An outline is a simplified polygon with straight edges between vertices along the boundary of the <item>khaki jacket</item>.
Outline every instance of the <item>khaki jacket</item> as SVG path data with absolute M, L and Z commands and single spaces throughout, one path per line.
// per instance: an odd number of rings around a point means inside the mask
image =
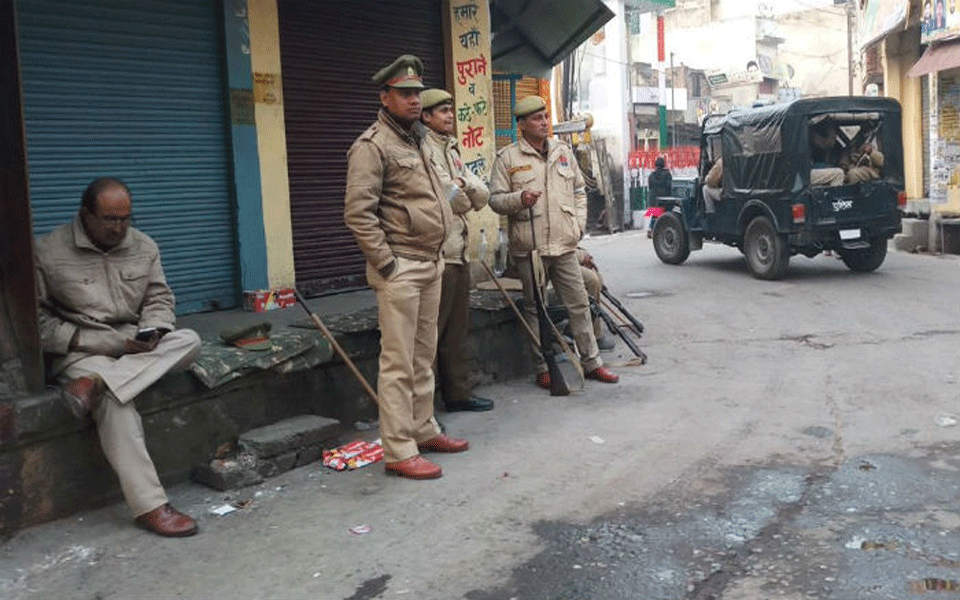
M 520 199 L 522 191 L 541 191 L 542 195 L 533 207 L 535 232 L 538 249 L 544 256 L 557 256 L 573 251 L 581 239 L 586 223 L 587 207 L 584 180 L 572 150 L 567 144 L 551 138 L 547 140 L 547 159 L 543 158 L 523 137 L 499 151 L 493 169 L 490 204 L 493 211 L 509 216 L 509 241 L 511 255 L 520 256 L 528 254 L 533 248 L 529 210 L 523 207 Z
M 54 355 L 53 370 L 55 375 L 74 362 L 89 355 L 121 356 L 125 351 L 126 340 L 134 337 L 138 328 L 153 327 L 174 330 L 174 294 L 167 286 L 157 245 L 150 237 L 132 228 L 118 246 L 106 252 L 96 247 L 87 235 L 78 216 L 74 220 L 37 239 L 35 254 L 40 315 L 40 334 L 43 351 Z M 69 341 L 79 329 L 78 349 L 70 353 Z
M 349 150 L 344 219 L 369 263 L 378 270 L 389 265 L 398 256 L 416 260 L 440 260 L 443 244 L 453 219 L 444 185 L 421 147 L 424 128 L 417 122 L 411 131 L 405 131 L 381 108 L 378 120 L 360 135 Z
M 468 222 L 466 216 L 471 210 L 481 210 L 489 201 L 490 193 L 483 181 L 464 165 L 460 157 L 458 144 L 455 138 L 437 133 L 428 128 L 425 140 L 425 147 L 442 180 L 446 186 L 455 186 L 454 180 L 459 177 L 465 182 L 465 187 L 456 189 L 456 195 L 449 201 L 454 217 L 453 222 L 443 247 L 443 256 L 446 263 L 459 264 L 467 264 L 466 250 L 468 235 Z
M 712 166 L 705 177 L 704 182 L 708 187 L 719 189 L 722 185 L 723 168 L 722 157 L 719 157 Z
M 879 151 L 875 149 L 868 153 L 860 151 L 845 154 L 841 159 L 840 166 L 845 172 L 845 183 L 857 183 L 877 179 L 880 177 L 880 172 L 884 164 L 884 155 Z

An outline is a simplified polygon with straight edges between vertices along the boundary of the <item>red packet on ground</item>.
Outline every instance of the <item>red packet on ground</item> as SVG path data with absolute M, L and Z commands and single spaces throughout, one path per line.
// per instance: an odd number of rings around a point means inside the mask
M 333 450 L 323 451 L 323 462 L 324 466 L 340 471 L 350 469 L 355 469 L 383 460 L 383 448 L 379 443 L 356 440 Z

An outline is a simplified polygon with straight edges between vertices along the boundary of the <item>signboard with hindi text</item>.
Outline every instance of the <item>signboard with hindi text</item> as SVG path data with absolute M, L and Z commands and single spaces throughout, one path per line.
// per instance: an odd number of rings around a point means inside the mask
M 496 130 L 494 116 L 491 53 L 491 32 L 489 6 L 487 0 L 445 0 L 450 34 L 447 80 L 452 94 L 457 136 L 462 161 L 466 167 L 489 185 L 494 158 Z M 470 255 L 490 263 L 491 257 L 478 256 L 480 232 L 484 232 L 488 242 L 481 247 L 494 248 L 497 243 L 498 216 L 488 209 L 478 213 L 471 211 L 468 215 L 470 238 Z
M 492 97 L 492 70 L 490 62 L 490 36 L 489 11 L 487 3 L 481 0 L 449 0 L 452 46 L 452 88 L 457 135 L 462 158 L 466 166 L 482 179 L 488 182 L 492 165 L 495 130 Z

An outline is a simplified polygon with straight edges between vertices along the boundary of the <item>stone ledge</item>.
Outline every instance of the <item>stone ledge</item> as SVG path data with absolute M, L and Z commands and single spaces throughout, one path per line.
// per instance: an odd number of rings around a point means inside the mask
M 377 408 L 344 364 L 337 358 L 308 370 L 289 373 L 261 372 L 250 374 L 213 389 L 205 389 L 190 373 L 170 374 L 134 400 L 143 420 L 147 447 L 166 485 L 188 480 L 195 465 L 208 462 L 222 444 L 234 444 L 243 432 L 303 414 L 319 415 L 345 423 L 376 419 Z M 0 401 L 0 535 L 33 524 L 59 518 L 120 499 L 118 483 L 102 453 L 92 420 L 76 421 L 61 403 L 58 389 L 52 388 L 37 396 Z M 471 297 L 472 321 L 466 354 L 472 385 L 491 384 L 532 372 L 526 337 L 498 293 L 482 292 Z M 338 334 L 337 338 L 369 383 L 375 388 L 379 350 L 379 331 L 369 330 Z M 312 456 L 297 454 L 293 458 L 294 468 Z M 291 457 L 284 455 L 268 472 L 286 465 Z

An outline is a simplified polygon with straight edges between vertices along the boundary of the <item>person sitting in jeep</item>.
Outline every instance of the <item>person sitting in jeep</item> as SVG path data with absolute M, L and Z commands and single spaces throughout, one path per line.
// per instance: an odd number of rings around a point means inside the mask
M 853 148 L 841 158 L 841 166 L 845 172 L 845 183 L 849 184 L 878 179 L 884 162 L 884 156 L 872 143 L 868 142 L 855 149 Z
M 810 127 L 811 155 L 811 167 L 810 182 L 811 186 L 835 186 L 843 184 L 845 175 L 844 170 L 840 165 L 840 160 L 837 149 L 837 125 L 830 119 L 825 119 Z

